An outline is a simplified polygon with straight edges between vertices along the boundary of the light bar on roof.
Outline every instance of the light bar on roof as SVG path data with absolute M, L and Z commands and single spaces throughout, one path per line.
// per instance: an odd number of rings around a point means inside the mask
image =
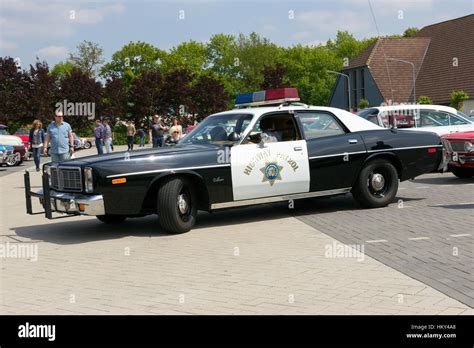
M 286 102 L 296 101 L 300 101 L 297 89 L 295 88 L 280 88 L 278 89 L 272 89 L 264 91 L 252 92 L 240 94 L 236 96 L 235 105 L 239 107 L 248 106 L 258 106 L 265 105 L 280 104 Z

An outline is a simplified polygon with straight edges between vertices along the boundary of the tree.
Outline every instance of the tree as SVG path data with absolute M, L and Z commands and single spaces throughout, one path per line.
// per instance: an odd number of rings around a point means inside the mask
M 66 77 L 70 75 L 75 66 L 73 62 L 69 60 L 65 60 L 67 61 L 62 61 L 54 65 L 53 69 L 51 71 L 51 75 L 55 77 L 57 80 L 61 80 Z
M 38 60 L 34 66 L 30 65 L 30 69 L 29 73 L 30 79 L 30 87 L 28 95 L 28 106 L 29 112 L 27 115 L 28 123 L 32 122 L 35 119 L 39 119 L 44 123 L 50 122 L 53 118 L 55 100 L 57 92 L 54 76 L 50 74 L 48 66 L 46 62 L 40 62 Z
M 194 80 L 194 76 L 190 70 L 184 68 L 168 72 L 164 76 L 164 86 L 162 89 L 161 93 L 166 109 L 164 115 L 165 119 L 169 116 L 183 116 L 193 109 L 191 95 L 193 91 L 192 86 L 192 81 Z M 202 90 L 199 92 L 207 95 L 210 91 Z
M 409 27 L 404 31 L 403 36 L 405 38 L 415 37 L 419 30 L 418 28 L 414 27 Z
M 0 120 L 7 121 L 22 120 L 24 116 L 28 114 L 29 110 L 28 103 L 28 97 L 30 94 L 30 81 L 29 76 L 25 71 L 19 70 L 13 58 L 9 57 L 0 58 Z
M 70 75 L 61 80 L 57 98 L 56 101 L 59 103 L 69 102 L 74 103 L 92 103 L 94 107 L 95 117 L 101 115 L 102 107 L 102 85 L 89 76 L 88 74 L 77 68 L 74 68 Z M 82 115 L 67 115 L 66 113 L 64 119 L 72 125 L 73 129 L 82 129 L 91 128 L 92 122 L 89 118 Z
M 431 99 L 427 96 L 419 96 L 418 100 L 417 101 L 418 104 L 422 104 L 427 105 L 433 104 Z
M 145 117 L 149 117 L 158 113 L 163 113 L 166 109 L 162 95 L 162 89 L 164 83 L 162 73 L 157 70 L 148 70 L 150 71 L 145 71 L 139 76 L 133 80 L 130 89 L 130 98 L 132 118 L 135 120 L 136 124 Z
M 224 111 L 229 107 L 230 97 L 226 91 L 224 86 L 216 77 L 209 74 L 199 76 L 197 83 L 192 88 L 191 94 L 192 106 L 192 113 L 195 114 L 194 120 L 200 121 L 207 116 L 220 111 Z
M 127 90 L 123 82 L 123 80 L 115 77 L 112 77 L 106 81 L 105 85 L 103 89 L 103 115 L 111 119 L 114 124 L 117 118 L 123 119 L 127 118 L 128 99 L 128 95 Z
M 358 109 L 361 110 L 369 107 L 369 105 L 370 105 L 368 100 L 363 98 L 362 97 L 359 101 L 358 105 Z
M 128 89 L 131 85 L 132 81 L 146 71 L 158 69 L 160 64 L 166 53 L 150 44 L 139 41 L 137 42 L 130 42 L 112 55 L 112 60 L 101 68 L 101 76 L 108 78 L 115 77 L 122 78 Z
M 169 53 L 163 56 L 162 61 L 162 70 L 165 74 L 168 71 L 172 71 L 180 69 L 188 69 L 193 75 L 197 76 L 203 72 L 208 67 L 209 63 L 205 47 L 202 43 L 191 40 L 190 41 L 181 43 L 177 46 L 172 48 Z
M 263 81 L 260 87 L 262 90 L 277 88 L 289 87 L 287 83 L 284 80 L 286 69 L 284 65 L 279 63 L 274 67 L 265 66 L 263 70 Z
M 96 77 L 97 72 L 98 68 L 104 61 L 102 57 L 103 53 L 103 49 L 96 43 L 85 40 L 77 46 L 78 52 L 74 54 L 70 54 L 69 60 L 77 67 L 86 73 L 90 77 Z
M 450 93 L 450 97 L 451 103 L 450 101 L 450 106 L 456 108 L 457 110 L 461 110 L 462 109 L 464 100 L 468 100 L 470 98 L 469 97 L 466 92 L 465 92 L 461 90 L 456 90 L 458 91 L 452 91 L 451 95 Z

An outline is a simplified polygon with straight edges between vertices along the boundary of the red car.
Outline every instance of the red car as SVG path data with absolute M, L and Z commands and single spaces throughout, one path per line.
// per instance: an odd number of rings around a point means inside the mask
M 453 174 L 460 178 L 469 178 L 474 176 L 474 131 L 468 131 L 466 132 L 459 132 L 450 134 L 442 137 L 443 138 L 443 142 L 449 154 L 449 161 L 448 168 L 451 170 Z
M 12 135 L 16 136 L 21 139 L 21 140 L 23 144 L 23 149 L 20 149 L 16 144 L 15 147 L 15 152 L 19 152 L 21 156 L 21 160 L 27 159 L 32 155 L 29 151 L 29 129 L 23 127 L 23 128 L 16 129 L 18 130 Z M 0 135 L 11 135 L 7 130 L 8 127 L 6 125 L 0 124 Z
M 7 126 L 0 124 L 0 143 L 4 142 L 5 144 L 10 145 L 14 147 L 14 152 L 20 154 L 20 162 L 17 164 L 21 164 L 22 161 L 28 158 L 30 154 L 28 150 L 29 146 L 28 137 L 26 138 L 26 142 L 25 144 L 25 139 L 18 135 L 13 135 L 15 136 L 10 135 L 7 131 Z M 19 140 L 18 143 L 14 139 L 14 138 L 19 139 L 21 139 L 21 145 Z M 1 136 L 6 136 L 2 138 L 1 137 Z

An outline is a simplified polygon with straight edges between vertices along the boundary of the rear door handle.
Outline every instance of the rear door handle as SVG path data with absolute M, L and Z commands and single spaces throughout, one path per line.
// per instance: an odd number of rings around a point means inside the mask
M 294 151 L 302 151 L 302 147 L 294 147 Z
M 356 139 L 350 139 L 347 141 L 351 144 L 357 144 L 358 142 L 358 140 Z

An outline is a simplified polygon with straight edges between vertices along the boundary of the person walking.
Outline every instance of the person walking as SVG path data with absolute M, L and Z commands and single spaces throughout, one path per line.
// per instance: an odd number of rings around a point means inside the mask
M 134 125 L 131 120 L 128 120 L 127 123 L 127 143 L 128 147 L 127 151 L 133 151 L 134 139 L 134 138 L 136 134 L 136 130 Z
M 40 157 L 42 152 L 42 148 L 45 141 L 45 133 L 42 127 L 42 122 L 38 119 L 33 122 L 32 128 L 29 133 L 29 138 L 30 148 L 33 153 L 34 162 L 36 166 L 36 172 L 40 171 Z
M 164 133 L 167 129 L 168 128 L 162 124 L 161 117 L 158 115 L 154 115 L 153 118 L 153 122 L 150 128 L 149 132 L 149 136 L 152 142 L 154 148 L 158 147 L 162 147 L 164 142 Z
M 47 133 L 45 139 L 43 151 L 46 156 L 49 143 L 51 145 L 49 150 L 51 157 L 52 162 L 59 162 L 64 161 L 69 159 L 74 152 L 74 140 L 71 126 L 66 122 L 64 120 L 63 113 L 59 111 L 55 113 L 55 120 L 48 125 L 47 129 Z
M 146 135 L 143 124 L 141 124 L 139 130 L 138 128 L 137 132 L 138 137 L 139 135 L 140 141 L 139 147 L 144 147 L 145 145 L 145 135 Z
M 96 120 L 96 126 L 94 130 L 95 139 L 95 143 L 97 150 L 98 155 L 102 155 L 103 153 L 103 146 L 102 141 L 104 130 L 104 128 L 100 120 Z
M 112 149 L 111 147 L 112 141 L 112 132 L 111 128 L 107 119 L 106 118 L 103 122 L 104 131 L 103 134 L 103 138 L 105 146 L 106 151 L 104 152 L 108 153 L 106 154 L 111 153 Z

